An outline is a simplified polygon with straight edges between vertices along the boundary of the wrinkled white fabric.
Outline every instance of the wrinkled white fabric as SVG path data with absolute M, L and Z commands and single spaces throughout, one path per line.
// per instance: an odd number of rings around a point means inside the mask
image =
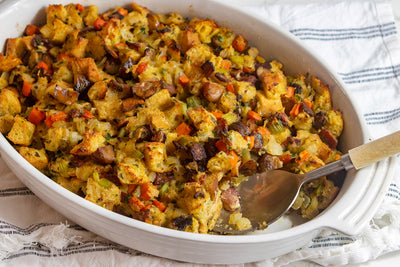
M 281 25 L 299 38 L 327 61 L 345 82 L 348 91 L 358 103 L 365 122 L 374 139 L 400 129 L 400 45 L 390 3 L 386 2 L 357 2 L 317 3 L 298 5 L 273 5 L 259 4 L 248 8 L 243 0 L 242 6 L 245 10 Z M 196 264 L 181 263 L 153 256 L 118 245 L 89 232 L 68 220 L 42 202 L 12 174 L 4 162 L 0 158 L 0 266 L 66 266 L 83 265 L 104 266 L 201 266 Z M 308 266 L 316 264 L 336 266 L 351 263 L 359 263 L 368 261 L 386 253 L 400 249 L 400 175 L 397 175 L 391 184 L 381 206 L 363 233 L 358 236 L 348 236 L 332 231 L 326 230 L 304 247 L 286 255 L 256 263 L 242 264 L 236 266 Z

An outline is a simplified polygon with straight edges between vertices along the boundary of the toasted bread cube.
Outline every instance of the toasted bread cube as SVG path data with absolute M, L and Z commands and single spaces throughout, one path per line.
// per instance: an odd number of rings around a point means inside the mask
M 146 164 L 149 170 L 157 172 L 165 172 L 167 169 L 164 163 L 166 156 L 165 148 L 165 144 L 160 142 L 147 142 L 144 148 L 144 156 Z
M 11 90 L 10 90 L 6 88 L 1 91 L 0 96 L 0 115 L 4 115 L 9 114 L 13 116 L 21 112 L 21 105 L 17 94 Z
M 7 114 L 3 116 L 0 116 L 0 131 L 3 135 L 4 134 L 8 133 L 11 129 L 13 125 L 14 121 L 14 117 L 12 115 L 8 114 Z
M 27 146 L 31 145 L 33 139 L 33 135 L 35 131 L 35 125 L 28 121 L 24 118 L 18 115 L 14 118 L 14 123 L 12 127 L 10 132 L 8 133 L 7 138 L 15 144 L 20 145 Z
M 221 152 L 218 153 L 208 161 L 207 165 L 207 169 L 211 172 L 225 172 L 230 170 L 231 168 L 230 158 L 226 153 L 221 151 Z
M 314 113 L 317 113 L 321 111 L 326 112 L 330 110 L 331 110 L 332 106 L 331 105 L 331 97 L 330 92 L 328 86 L 315 77 L 311 77 L 312 83 L 312 87 L 315 89 L 316 93 L 313 108 Z
M 240 101 L 244 103 L 248 103 L 251 100 L 256 96 L 256 88 L 251 83 L 243 81 L 238 81 L 234 83 L 235 91 L 236 89 L 237 94 L 241 96 L 241 100 Z
M 23 157 L 36 168 L 40 170 L 41 170 L 47 167 L 48 163 L 48 158 L 46 154 L 45 149 L 37 149 L 29 147 L 23 146 L 18 150 L 22 157 Z
M 150 182 L 150 179 L 147 173 L 145 164 L 144 164 L 142 160 L 129 159 L 122 163 L 119 163 L 117 169 L 117 174 L 119 179 L 122 184 L 141 184 Z
M 224 93 L 223 93 L 219 100 L 218 106 L 221 111 L 225 113 L 227 113 L 236 109 L 238 105 L 237 98 L 237 97 L 234 93 L 227 91 Z
M 280 98 L 280 95 L 286 93 L 287 89 L 287 82 L 286 77 L 281 69 L 282 68 L 282 64 L 276 61 L 272 61 L 270 62 L 271 68 L 271 70 L 266 70 L 259 75 L 265 94 L 268 98 Z
M 169 91 L 166 89 L 164 89 L 159 91 L 150 97 L 145 100 L 145 102 L 146 106 L 152 108 L 152 109 L 156 109 L 163 110 L 167 108 L 171 105 L 171 97 Z
M 266 97 L 265 93 L 261 91 L 257 91 L 256 96 L 256 97 L 258 101 L 257 106 L 255 111 L 261 115 L 262 116 L 269 116 L 276 113 L 283 112 L 284 110 L 282 103 L 280 98 L 276 99 L 270 99 Z
M 323 129 L 329 130 L 335 137 L 339 137 L 341 135 L 343 128 L 343 120 L 341 112 L 335 110 L 331 110 L 326 113 L 327 122 L 326 125 L 323 126 Z
M 175 129 L 178 125 L 182 123 L 184 119 L 183 109 L 182 106 L 182 102 L 178 101 L 174 101 L 173 106 L 168 109 L 164 111 L 164 113 L 168 121 L 169 125 L 171 129 Z
M 212 20 L 208 19 L 204 19 L 194 18 L 189 22 L 189 26 L 193 28 L 198 35 L 197 39 L 198 38 L 200 38 L 201 42 L 204 43 L 210 43 L 212 38 L 215 33 L 218 26 L 216 22 Z M 189 40 L 191 40 L 192 39 L 186 36 L 185 38 Z
M 83 141 L 74 147 L 70 152 L 72 154 L 84 156 L 90 155 L 95 152 L 98 148 L 104 146 L 106 139 L 99 133 L 98 132 L 86 131 L 83 136 Z
M 21 59 L 16 56 L 4 56 L 1 52 L 0 55 L 0 72 L 9 71 L 13 69 L 22 63 Z
M 103 184 L 101 181 L 94 178 L 89 178 L 87 182 L 86 189 L 86 195 L 85 199 L 86 199 L 94 203 L 107 209 L 112 210 L 114 206 L 119 205 L 120 203 L 120 197 L 121 193 L 119 188 L 111 182 Z
M 207 110 L 202 107 L 198 107 L 188 110 L 187 114 L 188 114 L 190 120 L 193 124 L 199 131 L 206 132 L 210 132 L 215 128 L 216 124 L 211 115 Z
M 110 99 L 108 100 L 93 100 L 93 102 L 98 114 L 98 118 L 101 120 L 111 121 L 115 119 L 121 118 L 123 113 L 122 110 L 122 100 L 118 99 Z

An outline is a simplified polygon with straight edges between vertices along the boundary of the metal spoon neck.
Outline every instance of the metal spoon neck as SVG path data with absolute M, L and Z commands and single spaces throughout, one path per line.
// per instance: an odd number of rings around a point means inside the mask
M 331 174 L 338 171 L 343 170 L 349 170 L 354 168 L 354 166 L 350 158 L 349 154 L 345 154 L 338 160 L 328 164 L 324 166 L 314 170 L 306 173 L 302 175 L 302 179 L 301 184 L 303 184 L 314 179 Z

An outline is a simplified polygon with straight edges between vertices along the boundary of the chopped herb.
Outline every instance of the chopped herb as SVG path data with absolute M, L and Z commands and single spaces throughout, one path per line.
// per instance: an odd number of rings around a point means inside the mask
M 108 133 L 105 135 L 105 139 L 108 140 L 112 139 L 112 136 Z

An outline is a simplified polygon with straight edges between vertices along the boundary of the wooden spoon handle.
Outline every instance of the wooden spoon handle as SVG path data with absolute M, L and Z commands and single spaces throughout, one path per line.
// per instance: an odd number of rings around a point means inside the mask
M 392 156 L 400 152 L 400 130 L 389 135 L 368 143 L 362 145 L 355 148 L 351 149 L 348 153 L 355 168 L 358 169 L 362 168 L 388 157 Z

